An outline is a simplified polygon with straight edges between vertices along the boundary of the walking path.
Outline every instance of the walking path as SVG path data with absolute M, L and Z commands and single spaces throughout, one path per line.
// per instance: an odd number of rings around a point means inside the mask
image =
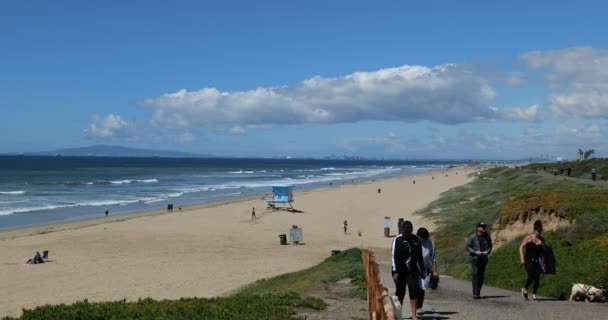
M 566 176 L 568 175 L 560 175 L 554 176 L 551 172 L 547 171 L 538 171 L 537 169 L 536 173 L 541 174 L 543 177 L 558 180 L 565 180 L 586 184 L 598 186 L 608 186 L 608 181 L 604 181 L 598 180 L 594 181 L 589 178 L 590 179 L 571 177 Z
M 482 299 L 476 300 L 472 298 L 471 282 L 442 276 L 437 290 L 427 290 L 423 309 L 425 313 L 418 319 L 469 319 L 473 320 L 549 319 L 608 319 L 608 304 L 563 301 L 551 298 L 541 298 L 538 302 L 524 301 L 519 293 L 503 289 L 485 286 L 482 290 Z M 394 283 L 391 277 L 390 262 L 379 262 L 383 277 L 383 282 L 389 289 L 390 294 L 394 295 L 395 290 Z M 403 309 L 403 319 L 411 318 L 411 313 L 406 293 L 406 305 Z

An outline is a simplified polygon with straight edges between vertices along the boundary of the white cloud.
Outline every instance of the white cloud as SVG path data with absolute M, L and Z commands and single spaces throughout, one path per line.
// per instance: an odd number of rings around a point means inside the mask
M 155 126 L 139 126 L 129 123 L 122 119 L 120 115 L 109 114 L 104 117 L 96 115 L 92 115 L 92 122 L 86 130 L 85 128 L 85 133 L 88 138 L 99 139 L 119 140 L 129 142 L 143 142 L 166 143 L 189 143 L 197 140 L 196 136 L 189 132 L 182 132 L 174 130 L 154 127 Z
M 521 72 L 511 72 L 506 75 L 504 82 L 505 81 L 508 85 L 513 86 L 520 86 L 524 84 L 528 81 L 528 78 L 526 74 Z
M 397 134 L 393 132 L 389 132 L 387 135 L 388 139 L 391 140 L 399 140 L 400 138 L 398 134 L 397 136 Z
M 174 136 L 172 140 L 179 143 L 185 143 L 192 142 L 196 140 L 196 136 L 191 133 L 187 132 L 185 133 L 179 134 L 175 136 Z
M 368 120 L 409 121 L 429 120 L 437 123 L 454 124 L 497 118 L 496 112 L 488 107 L 497 94 L 484 78 L 459 65 L 443 65 L 434 67 L 414 66 L 405 66 L 383 69 L 371 72 L 357 72 L 342 77 L 328 78 L 317 76 L 289 86 L 259 88 L 247 91 L 223 92 L 215 88 L 206 88 L 196 91 L 181 90 L 145 100 L 141 103 L 154 109 L 154 122 L 169 127 L 203 127 L 322 123 L 349 123 Z
M 227 131 L 231 134 L 236 135 L 242 135 L 246 134 L 246 133 L 245 129 L 240 126 L 233 126 Z
M 574 126 L 569 126 L 565 124 L 561 124 L 556 130 L 556 134 L 564 136 L 568 136 L 572 138 L 596 138 L 602 136 L 602 131 L 600 126 L 596 124 L 578 127 Z
M 539 105 L 535 104 L 527 107 L 516 107 L 503 110 L 503 117 L 506 119 L 524 121 L 538 121 L 540 116 L 539 111 Z
M 108 137 L 112 137 L 118 135 L 122 132 L 128 127 L 128 123 L 122 119 L 119 115 L 110 114 L 105 117 L 101 117 L 97 115 L 92 115 L 92 122 L 89 127 L 86 131 L 90 136 L 103 138 Z
M 381 138 L 369 137 L 371 138 L 356 138 L 345 141 L 342 146 L 345 149 L 349 152 L 355 153 L 376 154 L 388 154 L 392 155 L 399 154 L 412 150 L 405 144 L 387 137 Z
M 549 112 L 558 117 L 584 117 L 593 118 L 597 117 L 608 118 L 608 49 L 601 49 L 589 47 L 575 47 L 558 50 L 529 52 L 520 56 L 519 60 L 532 69 L 548 71 L 545 77 L 552 91 L 549 97 Z

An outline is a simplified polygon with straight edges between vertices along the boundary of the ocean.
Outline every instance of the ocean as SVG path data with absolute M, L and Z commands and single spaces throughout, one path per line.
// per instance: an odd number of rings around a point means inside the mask
M 294 191 L 392 177 L 416 174 L 461 163 L 456 161 L 413 161 L 343 160 L 275 159 L 207 158 L 127 158 L 81 157 L 7 156 L 0 156 L 0 229 L 19 227 L 53 222 L 75 220 L 103 216 L 106 208 L 110 211 L 110 215 L 123 214 L 165 208 L 171 202 L 177 207 L 182 205 L 201 204 L 219 200 L 226 200 L 270 193 L 272 185 L 294 185 Z M 294 202 L 297 207 L 297 194 Z

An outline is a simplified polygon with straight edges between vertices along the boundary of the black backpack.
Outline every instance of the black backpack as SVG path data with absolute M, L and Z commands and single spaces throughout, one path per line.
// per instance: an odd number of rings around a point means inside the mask
M 542 273 L 555 275 L 556 273 L 556 262 L 554 254 L 552 248 L 548 245 L 544 243 L 543 244 L 543 252 L 540 260 Z

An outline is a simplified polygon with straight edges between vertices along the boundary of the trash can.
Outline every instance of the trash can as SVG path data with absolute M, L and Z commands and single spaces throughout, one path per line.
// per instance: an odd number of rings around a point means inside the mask
M 279 236 L 280 240 L 280 244 L 283 245 L 287 245 L 287 235 L 285 234 L 280 234 Z
M 404 218 L 399 218 L 398 221 L 398 233 L 401 234 L 402 234 L 402 226 L 404 222 Z
M 342 251 L 340 250 L 331 250 L 331 256 L 334 256 L 340 253 Z
M 384 220 L 384 236 L 386 237 L 390 237 L 390 230 L 392 222 L 390 217 L 385 217 Z

